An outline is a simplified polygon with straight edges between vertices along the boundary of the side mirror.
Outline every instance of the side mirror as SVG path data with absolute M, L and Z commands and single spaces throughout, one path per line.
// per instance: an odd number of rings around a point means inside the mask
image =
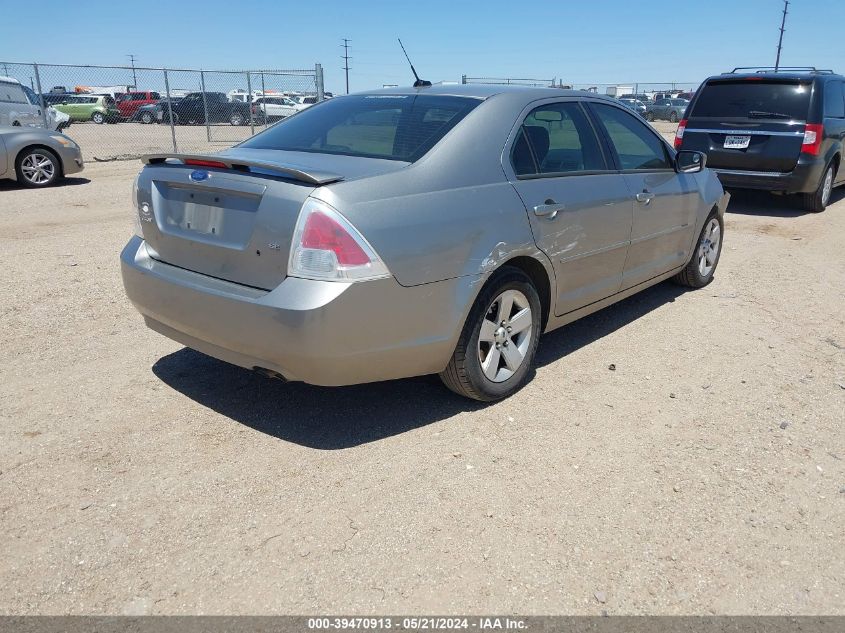
M 706 164 L 706 156 L 703 152 L 688 150 L 681 150 L 677 152 L 675 160 L 675 170 L 679 173 L 697 173 L 703 170 Z

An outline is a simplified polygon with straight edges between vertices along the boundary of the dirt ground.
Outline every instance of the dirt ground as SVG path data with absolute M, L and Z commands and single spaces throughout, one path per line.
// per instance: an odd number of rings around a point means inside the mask
M 823 215 L 802 214 L 791 199 L 736 193 L 727 214 L 725 247 L 714 284 L 695 292 L 665 283 L 542 338 L 533 381 L 517 395 L 493 406 L 476 405 L 448 393 L 434 376 L 333 390 L 276 382 L 203 356 L 147 330 L 122 292 L 117 255 L 132 231 L 128 199 L 137 161 L 93 165 L 61 187 L 35 192 L 0 182 L 0 341 L 0 614 L 478 613 L 573 614 L 845 614 L 845 248 L 845 191 Z

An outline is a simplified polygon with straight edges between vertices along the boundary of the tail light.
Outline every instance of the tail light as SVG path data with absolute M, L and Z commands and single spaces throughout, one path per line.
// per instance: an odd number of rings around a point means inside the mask
M 805 127 L 801 150 L 802 153 L 816 156 L 819 154 L 822 140 L 824 135 L 823 124 L 811 124 L 807 123 Z
M 211 160 L 191 159 L 185 159 L 184 164 L 186 165 L 202 167 L 219 168 L 225 168 L 229 167 L 225 163 L 218 161 Z
M 338 212 L 326 203 L 309 197 L 301 209 L 293 237 L 288 267 L 288 276 L 327 281 L 361 281 L 389 277 L 388 269 L 363 236 Z
M 674 140 L 674 145 L 675 149 L 680 149 L 682 143 L 686 125 L 687 125 L 687 119 L 682 119 L 679 123 L 676 132 Z

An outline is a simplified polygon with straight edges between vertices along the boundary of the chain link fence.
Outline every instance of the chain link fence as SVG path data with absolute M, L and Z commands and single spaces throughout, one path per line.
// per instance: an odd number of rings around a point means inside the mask
M 0 61 L 0 74 L 20 81 L 32 103 L 40 108 L 44 125 L 55 129 L 57 125 L 70 124 L 62 130 L 80 145 L 86 160 L 104 161 L 134 158 L 147 153 L 164 152 L 206 152 L 219 150 L 243 140 L 278 120 L 324 98 L 322 66 L 318 63 L 311 69 L 281 70 L 208 70 L 110 66 L 83 66 L 4 62 Z

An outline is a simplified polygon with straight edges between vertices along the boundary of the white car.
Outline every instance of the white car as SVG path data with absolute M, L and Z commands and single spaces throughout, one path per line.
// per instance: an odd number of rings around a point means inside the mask
M 18 80 L 11 77 L 0 76 L 0 126 L 43 127 L 43 120 L 41 110 L 37 105 L 32 104 L 27 96 L 25 88 Z
M 286 97 L 265 97 L 257 97 L 252 104 L 252 114 L 254 119 L 258 122 L 276 120 L 290 116 L 308 107 L 307 105 L 297 103 L 291 99 Z

